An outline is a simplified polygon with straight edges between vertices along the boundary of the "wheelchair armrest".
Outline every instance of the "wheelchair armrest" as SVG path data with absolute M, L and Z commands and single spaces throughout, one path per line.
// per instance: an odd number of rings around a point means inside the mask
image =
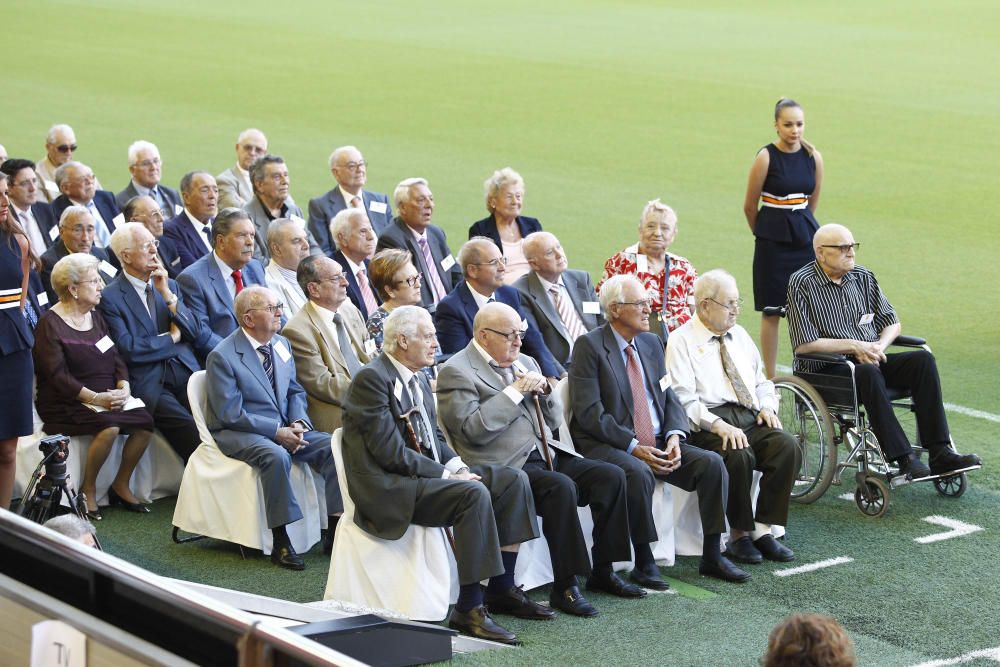
M 798 360 L 822 362 L 823 363 L 844 363 L 850 360 L 848 356 L 843 354 L 825 353 L 817 353 L 807 353 L 795 354 L 795 358 Z
M 913 336 L 899 335 L 892 343 L 892 345 L 898 346 L 922 348 L 926 345 L 926 340 L 919 337 Z
M 766 316 L 772 316 L 785 317 L 787 312 L 787 306 L 767 306 L 762 309 L 762 314 Z

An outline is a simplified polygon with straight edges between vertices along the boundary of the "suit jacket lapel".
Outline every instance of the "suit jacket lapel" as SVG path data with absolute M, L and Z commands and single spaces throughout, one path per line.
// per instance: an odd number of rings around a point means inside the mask
M 466 319 L 469 330 L 472 331 L 472 326 L 475 316 L 479 309 L 475 299 L 467 283 L 463 281 L 459 287 L 459 294 L 463 307 L 463 313 Z
M 231 311 L 233 306 L 233 297 L 230 295 L 228 287 L 219 267 L 214 257 L 209 256 L 207 262 L 208 276 L 217 295 L 222 302 L 228 305 Z
M 311 302 L 308 302 L 306 308 L 308 308 L 308 316 L 313 327 L 318 330 L 325 346 L 329 351 L 332 358 L 342 369 L 344 373 L 349 373 L 346 361 L 340 349 L 338 340 L 331 338 L 331 329 L 334 325 L 331 321 L 328 326 L 322 319 L 320 315 Z
M 572 275 L 566 271 L 562 276 L 567 292 L 582 323 L 588 331 L 591 327 L 587 325 L 587 318 L 593 318 L 593 316 L 584 314 L 582 303 L 585 298 L 590 296 L 584 292 L 584 286 Z
M 290 366 L 294 363 L 290 355 L 290 350 L 285 342 L 274 337 L 271 342 L 275 350 L 273 356 L 273 367 L 276 389 L 276 403 L 283 418 L 288 422 L 288 410 L 287 399 L 288 389 L 290 382 L 291 370 Z M 280 354 L 277 353 L 277 346 L 281 345 L 289 354 L 287 361 L 283 360 Z
M 657 369 L 651 368 L 652 364 L 644 363 L 642 365 L 646 381 L 654 398 L 654 402 L 659 413 L 661 424 L 663 417 L 663 397 L 665 392 L 659 391 L 659 378 L 655 377 L 655 373 L 666 369 Z M 636 347 L 639 348 L 640 344 L 638 336 L 635 341 Z M 640 354 L 640 358 L 646 355 Z
M 268 380 L 259 357 L 256 351 L 244 334 L 241 333 L 236 336 L 235 347 L 236 351 L 241 357 L 241 361 L 256 379 L 275 405 L 279 412 L 283 414 L 277 400 L 274 389 Z
M 470 344 L 466 349 L 466 354 L 471 366 L 481 380 L 490 387 L 498 391 L 502 391 L 505 387 L 501 378 L 489 365 L 479 352 Z
M 618 348 L 618 344 L 610 325 L 606 325 L 602 335 L 606 355 L 613 374 L 619 386 L 619 389 L 630 415 L 633 415 L 633 405 L 631 389 L 621 352 Z
M 157 335 L 158 331 L 154 330 L 153 323 L 144 303 L 143 304 L 135 290 L 123 275 L 117 282 L 117 286 L 126 305 L 132 313 L 134 319 L 146 330 L 147 334 L 153 336 Z

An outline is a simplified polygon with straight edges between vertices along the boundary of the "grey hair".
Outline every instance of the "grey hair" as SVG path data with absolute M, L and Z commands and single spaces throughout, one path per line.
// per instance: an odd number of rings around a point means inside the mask
M 402 335 L 408 337 L 415 337 L 418 333 L 419 325 L 425 321 L 431 321 L 431 316 L 423 307 L 410 305 L 394 308 L 383 322 L 383 349 L 388 353 L 394 353 L 398 348 L 398 337 Z
M 43 527 L 48 528 L 69 538 L 78 541 L 85 535 L 96 535 L 96 529 L 90 522 L 73 514 L 66 514 L 54 517 L 44 522 Z
M 627 284 L 635 284 L 639 289 L 644 291 L 645 287 L 634 275 L 628 274 L 620 274 L 611 277 L 603 283 L 600 290 L 599 299 L 602 309 L 610 315 L 610 307 L 615 304 L 619 304 L 624 302 L 624 289 Z
M 305 226 L 302 222 L 288 218 L 277 218 L 269 223 L 266 232 L 268 249 L 275 243 L 278 242 L 281 237 L 292 225 L 296 225 L 304 230 Z
M 266 166 L 270 164 L 286 164 L 283 157 L 271 154 L 267 154 L 254 161 L 249 170 L 249 174 L 253 191 L 257 192 L 258 183 L 263 182 Z
M 463 244 L 458 253 L 457 258 L 458 263 L 464 275 L 466 275 L 466 268 L 468 265 L 478 263 L 482 257 L 481 249 L 485 243 L 495 247 L 495 243 L 490 238 L 483 236 L 476 236 L 471 238 Z
M 696 303 L 700 304 L 702 300 L 715 297 L 723 286 L 728 285 L 736 286 L 736 280 L 731 274 L 723 269 L 713 269 L 702 274 L 695 280 L 694 287 L 694 295 Z
M 209 172 L 201 170 L 194 170 L 186 173 L 182 178 L 179 186 L 182 193 L 190 195 L 192 186 L 195 176 L 202 174 L 205 174 L 212 177 L 212 182 L 215 183 L 215 178 Z
M 115 255 L 120 259 L 124 251 L 131 248 L 136 234 L 141 230 L 149 232 L 143 224 L 138 222 L 127 222 L 119 224 L 111 235 L 110 240 L 110 245 Z
M 241 321 L 243 316 L 252 309 L 260 308 L 266 304 L 268 297 L 274 295 L 274 292 L 268 288 L 260 285 L 251 285 L 244 288 L 236 297 L 234 301 L 234 309 L 238 321 Z
M 87 166 L 82 163 L 77 161 L 71 160 L 59 166 L 54 173 L 54 177 L 57 187 L 61 187 L 62 183 L 67 179 L 67 172 L 73 169 L 84 168 Z
M 398 184 L 395 189 L 393 195 L 393 199 L 397 211 L 402 203 L 409 203 L 410 197 L 410 191 L 412 187 L 419 185 L 429 186 L 426 179 L 419 177 L 406 178 Z
M 349 207 L 339 211 L 331 221 L 329 226 L 330 230 L 331 238 L 336 242 L 343 232 L 346 236 L 350 226 L 355 218 L 359 218 L 368 221 L 367 215 L 361 208 L 355 208 Z
M 326 258 L 326 255 L 309 255 L 299 262 L 296 272 L 296 279 L 304 294 L 309 297 L 308 285 L 311 283 L 319 283 L 321 279 L 317 264 L 319 260 Z
M 56 135 L 60 132 L 67 132 L 75 136 L 75 132 L 73 131 L 72 127 L 66 124 L 55 124 L 49 128 L 46 137 L 46 144 L 54 144 Z
M 485 202 L 487 210 L 492 213 L 493 209 L 490 206 L 490 199 L 495 198 L 501 189 L 510 184 L 517 184 L 524 185 L 524 180 L 518 172 L 509 167 L 505 167 L 494 172 L 484 183 Z
M 345 145 L 347 146 L 342 146 L 335 149 L 334 150 L 329 157 L 329 168 L 332 170 L 334 167 L 338 158 L 345 152 L 352 150 L 356 151 L 360 154 L 360 150 L 356 147 L 352 145 Z
M 266 136 L 263 132 L 256 128 L 247 128 L 238 135 L 237 143 L 242 143 L 251 132 L 255 132 L 259 133 L 264 138 L 266 143 Z
M 71 253 L 58 261 L 53 268 L 51 275 L 51 284 L 60 301 L 68 301 L 70 285 L 79 282 L 85 274 L 92 270 L 96 271 L 99 265 L 99 260 L 95 256 L 85 253 Z
M 249 214 L 243 208 L 228 207 L 219 211 L 212 224 L 212 244 L 214 248 L 216 238 L 220 235 L 224 236 L 228 234 L 236 220 L 250 220 Z
M 154 152 L 159 157 L 159 151 L 156 145 L 146 140 L 137 140 L 128 147 L 128 163 L 130 167 L 135 166 L 137 160 L 137 156 L 140 151 L 145 150 Z
M 640 227 L 651 217 L 655 214 L 658 216 L 663 215 L 667 217 L 671 217 L 677 221 L 677 215 L 673 208 L 665 204 L 658 198 L 647 203 L 643 209 L 639 222 Z
M 92 216 L 86 207 L 74 204 L 67 207 L 60 216 L 59 223 L 59 228 L 62 229 L 71 221 L 83 215 Z
M 523 240 L 522 245 L 522 250 L 526 259 L 530 261 L 538 257 L 534 254 L 537 245 L 550 238 L 554 240 L 557 244 L 561 244 L 556 236 L 550 232 L 542 231 L 529 233 Z

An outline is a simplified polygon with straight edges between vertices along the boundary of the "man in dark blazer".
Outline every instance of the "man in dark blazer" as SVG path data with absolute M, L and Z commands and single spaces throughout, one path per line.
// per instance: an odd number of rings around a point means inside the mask
M 25 159 L 13 158 L 7 160 L 0 165 L 0 171 L 8 176 L 8 197 L 10 201 L 9 212 L 18 221 L 28 238 L 32 251 L 39 256 L 47 250 L 58 236 L 57 219 L 52 212 L 50 205 L 43 200 L 33 162 Z
M 438 302 L 462 281 L 462 272 L 450 250 L 445 233 L 441 228 L 431 223 L 434 207 L 434 198 L 424 178 L 409 178 L 401 182 L 394 191 L 394 199 L 399 216 L 379 236 L 376 253 L 386 248 L 395 248 L 410 251 L 417 269 L 423 277 L 421 289 L 422 306 L 433 312 Z
M 623 597 L 644 597 L 642 588 L 625 582 L 613 570 L 613 562 L 630 559 L 624 472 L 613 464 L 583 458 L 571 447 L 567 447 L 553 437 L 564 417 L 561 403 L 551 392 L 534 359 L 520 354 L 520 316 L 506 304 L 494 303 L 485 305 L 475 317 L 475 337 L 466 348 L 451 357 L 439 371 L 437 394 L 443 422 L 457 451 L 469 462 L 507 465 L 523 469 L 529 478 L 550 554 L 554 579 L 550 600 L 551 607 L 579 616 L 595 616 L 598 612 L 580 593 L 576 576 L 588 577 L 587 587 Z M 594 515 L 593 572 L 576 505 L 590 505 Z M 508 599 L 486 598 L 491 611 L 503 610 Z M 539 425 L 536 407 L 541 409 L 542 421 Z
M 100 260 L 98 271 L 105 283 L 109 282 L 117 275 L 118 270 L 110 261 L 108 252 L 94 244 L 96 228 L 93 218 L 87 209 L 81 206 L 74 205 L 65 209 L 59 223 L 59 236 L 53 244 L 40 258 L 42 264 L 41 279 L 50 305 L 55 304 L 58 298 L 51 284 L 51 275 L 56 262 L 71 253 L 88 253 Z
M 700 573 L 738 583 L 751 578 L 721 554 L 721 534 L 726 530 L 725 517 L 729 478 L 721 456 L 688 444 L 689 424 L 685 411 L 669 386 L 670 378 L 665 372 L 664 348 L 658 337 L 648 331 L 650 304 L 645 288 L 633 275 L 612 276 L 602 287 L 601 300 L 608 322 L 576 340 L 568 383 L 573 414 L 569 427 L 577 449 L 586 456 L 621 466 L 626 474 L 630 531 L 637 569 L 649 578 L 660 578 L 649 544 L 659 540 L 651 512 L 655 477 L 687 491 L 697 491 L 704 538 Z
M 281 326 L 281 308 L 276 294 L 266 287 L 250 286 L 237 295 L 235 305 L 239 326 L 209 354 L 206 366 L 206 423 L 221 451 L 228 456 L 243 461 L 257 469 L 263 491 L 266 519 L 273 536 L 272 562 L 287 569 L 302 570 L 306 566 L 290 542 L 285 526 L 304 517 L 291 487 L 290 469 L 293 458 L 307 463 L 324 477 L 327 510 L 330 515 L 344 512 L 332 454 L 330 434 L 314 430 L 307 414 L 305 392 L 296 380 L 295 367 L 287 340 L 277 334 Z
M 547 232 L 538 231 L 524 239 L 523 250 L 531 268 L 530 272 L 516 281 L 513 285 L 519 292 L 522 303 L 533 316 L 547 348 L 564 368 L 569 368 L 573 344 L 578 337 L 604 323 L 598 299 L 589 274 L 583 271 L 569 269 L 565 252 L 555 236 Z
M 153 235 L 139 222 L 121 224 L 112 236 L 112 246 L 122 263 L 122 271 L 104 290 L 99 306 L 118 349 L 128 366 L 133 395 L 142 399 L 153 418 L 156 428 L 162 432 L 170 445 L 185 462 L 198 446 L 201 439 L 191 414 L 187 394 L 188 378 L 201 368 L 191 346 L 203 347 L 209 332 L 203 331 L 199 322 L 178 297 L 179 290 L 160 263 Z
M 180 259 L 179 270 L 182 271 L 212 251 L 212 223 L 218 212 L 219 189 L 212 174 L 202 171 L 194 171 L 186 173 L 180 182 L 181 194 L 184 204 L 184 210 L 164 224 L 164 237 L 170 239 L 176 247 Z
M 330 226 L 335 216 L 341 211 L 347 208 L 357 208 L 365 212 L 375 232 L 379 235 L 388 227 L 392 220 L 392 212 L 387 195 L 365 190 L 367 174 L 366 170 L 367 164 L 359 150 L 353 146 L 342 146 L 333 151 L 329 159 L 329 166 L 338 185 L 324 194 L 309 200 L 309 229 L 319 244 L 323 252 L 330 256 L 338 247 L 336 239 L 331 235 Z
M 332 257 L 341 267 L 348 282 L 347 296 L 359 310 L 366 321 L 378 308 L 382 301 L 368 274 L 368 267 L 375 250 L 377 237 L 367 216 L 359 209 L 345 209 L 336 215 L 330 226 L 330 231 L 337 248 Z
M 356 506 L 355 521 L 359 527 L 383 540 L 396 540 L 413 524 L 425 526 L 453 526 L 460 592 L 448 625 L 472 636 L 512 644 L 518 642 L 515 635 L 494 622 L 484 605 L 480 581 L 490 579 L 490 590 L 505 595 L 518 595 L 513 589 L 515 545 L 538 536 L 537 522 L 529 483 L 523 472 L 507 466 L 491 465 L 469 467 L 451 449 L 437 427 L 437 417 L 430 385 L 422 369 L 433 364 L 437 345 L 434 326 L 428 312 L 414 305 L 395 308 L 385 321 L 383 352 L 356 373 L 345 400 L 343 435 L 343 459 L 349 492 Z M 552 615 L 520 594 L 517 609 L 524 617 L 539 618 Z M 412 447 L 402 416 L 407 412 L 418 436 L 420 452 Z
M 266 285 L 264 270 L 260 263 L 252 258 L 254 241 L 253 225 L 241 209 L 224 209 L 213 223 L 214 244 L 215 250 L 201 258 L 181 273 L 178 280 L 184 300 L 202 326 L 211 332 L 201 347 L 195 349 L 202 359 L 227 336 L 240 327 L 234 309 L 234 297 L 249 285 Z
M 305 224 L 302 211 L 289 196 L 290 179 L 287 166 L 280 156 L 266 155 L 253 163 L 250 168 L 250 176 L 254 191 L 254 195 L 243 207 L 256 230 L 257 241 L 253 256 L 265 265 L 270 258 L 270 252 L 267 241 L 267 230 L 271 221 L 281 218 L 298 220 Z M 310 254 L 320 254 L 321 250 L 310 232 L 306 230 L 310 248 Z
M 96 245 L 107 248 L 116 225 L 124 220 L 111 192 L 96 189 L 93 171 L 87 166 L 79 162 L 71 161 L 60 166 L 56 171 L 56 183 L 62 193 L 53 200 L 51 205 L 53 214 L 59 220 L 63 211 L 72 204 L 86 207 L 94 218 L 96 229 Z
M 158 245 L 157 252 L 160 264 L 167 272 L 169 278 L 176 279 L 181 270 L 181 263 L 179 253 L 172 239 L 164 237 L 164 221 L 165 215 L 159 204 L 152 197 L 140 195 L 132 198 L 126 202 L 122 209 L 125 220 L 129 222 L 137 222 L 143 225 L 153 236 Z
M 161 184 L 162 162 L 157 146 L 147 141 L 139 140 L 128 147 L 128 160 L 131 179 L 128 185 L 115 196 L 117 206 L 123 210 L 129 200 L 140 195 L 152 197 L 162 210 L 167 211 L 166 216 L 173 217 L 181 212 L 181 198 L 177 191 Z
M 524 352 L 536 360 L 546 377 L 559 378 L 566 372 L 556 361 L 545 345 L 533 317 L 522 306 L 517 290 L 512 287 L 503 285 L 505 266 L 500 250 L 486 237 L 477 237 L 465 243 L 459 253 L 459 261 L 466 278 L 444 299 L 439 303 L 434 315 L 442 351 L 446 355 L 454 354 L 464 348 L 473 338 L 473 324 L 476 314 L 482 306 L 493 301 L 504 303 L 512 307 L 528 325 L 522 332 Z

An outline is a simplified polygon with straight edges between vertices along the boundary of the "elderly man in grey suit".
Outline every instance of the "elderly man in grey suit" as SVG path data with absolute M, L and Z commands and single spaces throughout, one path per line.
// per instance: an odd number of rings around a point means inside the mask
M 596 293 L 589 274 L 583 271 L 568 269 L 567 256 L 559 241 L 553 234 L 543 231 L 530 234 L 523 240 L 523 251 L 532 271 L 517 280 L 513 285 L 521 295 L 521 301 L 531 312 L 547 347 L 557 362 L 566 369 L 570 367 L 572 348 L 577 338 L 604 323 Z
M 254 162 L 250 169 L 250 176 L 254 191 L 254 195 L 243 207 L 255 227 L 257 240 L 253 256 L 264 264 L 270 259 L 270 251 L 267 244 L 267 231 L 271 222 L 280 218 L 287 218 L 300 221 L 305 224 L 302 212 L 289 195 L 290 178 L 287 166 L 282 157 L 273 155 L 265 155 Z M 317 254 L 321 252 L 313 236 L 306 230 L 311 254 Z
M 179 192 L 161 184 L 162 170 L 162 160 L 157 146 L 145 140 L 138 140 L 128 147 L 128 166 L 132 178 L 126 188 L 116 194 L 115 199 L 119 209 L 123 210 L 130 200 L 138 196 L 148 196 L 153 198 L 161 209 L 167 212 L 167 218 L 179 215 L 183 209 Z
M 355 146 L 341 146 L 332 152 L 329 159 L 329 165 L 337 186 L 320 196 L 310 199 L 308 208 L 309 212 L 309 228 L 325 254 L 331 257 L 337 249 L 337 240 L 331 236 L 330 227 L 334 217 L 341 211 L 347 208 L 356 208 L 365 212 L 376 234 L 380 234 L 392 222 L 392 211 L 387 195 L 363 189 L 367 180 L 367 163 L 360 151 Z
M 437 345 L 433 320 L 424 308 L 404 306 L 394 309 L 385 320 L 383 352 L 357 373 L 348 393 L 344 413 L 343 458 L 350 494 L 356 505 L 355 523 L 380 539 L 395 540 L 402 536 L 410 524 L 429 526 L 453 526 L 460 591 L 448 625 L 472 636 L 510 644 L 519 643 L 515 635 L 496 623 L 485 608 L 480 580 L 490 579 L 489 590 L 500 595 L 519 597 L 518 609 L 523 617 L 550 618 L 551 613 L 514 589 L 515 556 L 519 544 L 539 536 L 530 485 L 523 471 L 501 465 L 468 465 L 451 449 L 437 427 L 437 417 L 430 385 L 422 369 L 433 364 Z M 408 415 L 416 441 L 411 440 L 403 415 Z
M 521 354 L 521 317 L 512 307 L 498 302 L 485 305 L 475 316 L 473 341 L 442 366 L 438 380 L 438 398 L 442 417 L 456 450 L 469 462 L 506 465 L 523 469 L 529 478 L 550 553 L 554 577 L 550 601 L 552 607 L 577 616 L 595 616 L 599 612 L 580 594 L 576 575 L 588 577 L 587 589 L 605 591 L 623 597 L 644 597 L 645 590 L 626 582 L 613 572 L 612 562 L 630 559 L 624 472 L 615 465 L 584 458 L 552 437 L 562 421 L 562 407 L 532 358 Z M 576 507 L 590 504 L 594 517 L 593 574 Z M 487 596 L 487 605 L 493 612 L 502 612 L 515 601 L 511 598 Z
M 241 208 L 253 197 L 253 190 L 249 174 L 249 170 L 254 161 L 267 153 L 268 143 L 264 133 L 254 128 L 248 128 L 239 135 L 235 148 L 237 157 L 237 163 L 217 176 L 216 180 L 219 187 L 219 208 Z
M 291 545 L 285 525 L 302 519 L 303 515 L 294 495 L 290 478 L 292 459 L 305 461 L 325 478 L 328 514 L 342 513 L 343 507 L 330 445 L 331 434 L 314 430 L 307 414 L 304 389 L 296 381 L 295 368 L 287 340 L 277 334 L 281 324 L 281 307 L 276 295 L 265 287 L 249 286 L 236 297 L 235 307 L 240 326 L 209 354 L 206 366 L 207 403 L 206 422 L 221 451 L 228 456 L 245 462 L 258 470 L 263 491 L 267 524 L 273 534 L 272 562 L 287 569 L 303 570 L 304 562 Z

